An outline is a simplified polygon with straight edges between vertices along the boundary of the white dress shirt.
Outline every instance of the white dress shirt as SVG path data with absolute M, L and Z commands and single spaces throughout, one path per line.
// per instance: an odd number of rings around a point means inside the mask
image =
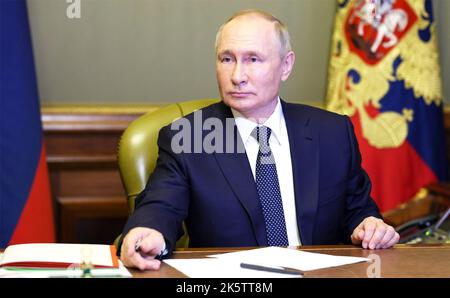
M 272 132 L 269 141 L 270 147 L 275 160 L 280 188 L 288 238 L 289 246 L 296 246 L 301 245 L 297 223 L 296 212 L 294 186 L 293 181 L 292 166 L 289 141 L 285 120 L 281 104 L 279 97 L 276 107 L 272 114 L 264 123 L 260 124 L 270 128 Z M 256 180 L 256 163 L 259 149 L 259 145 L 256 139 L 250 134 L 258 124 L 246 118 L 236 110 L 231 109 L 239 132 L 244 144 L 249 163 L 251 168 L 254 179 Z

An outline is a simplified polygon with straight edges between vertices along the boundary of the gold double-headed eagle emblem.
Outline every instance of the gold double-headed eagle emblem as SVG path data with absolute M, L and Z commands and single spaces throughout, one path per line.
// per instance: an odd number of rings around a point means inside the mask
M 424 100 L 427 105 L 442 105 L 442 91 L 438 53 L 434 22 L 431 22 L 423 1 L 391 0 L 356 0 L 354 1 L 339 1 L 334 33 L 332 37 L 331 56 L 328 75 L 327 109 L 351 116 L 358 112 L 363 136 L 372 147 L 379 148 L 396 148 L 404 143 L 408 135 L 408 123 L 414 121 L 414 110 L 405 108 L 401 111 L 390 111 L 382 110 L 381 101 L 389 91 L 390 82 L 403 81 L 406 89 L 412 89 L 415 100 Z M 428 30 L 431 34 L 426 42 L 419 37 L 420 30 Z M 402 60 L 394 71 L 394 61 L 399 58 Z M 369 113 L 370 109 L 375 109 L 378 113 Z M 357 78 L 351 75 L 357 73 Z

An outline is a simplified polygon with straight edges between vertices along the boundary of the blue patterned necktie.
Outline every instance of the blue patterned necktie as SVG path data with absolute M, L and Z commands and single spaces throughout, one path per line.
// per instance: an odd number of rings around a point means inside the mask
M 256 181 L 257 189 L 262 208 L 265 222 L 268 244 L 270 246 L 288 246 L 288 241 L 284 214 L 279 183 L 275 161 L 270 148 L 269 141 L 271 133 L 271 129 L 265 126 L 258 126 L 252 131 L 251 135 L 256 139 L 259 144 L 259 148 L 256 165 Z

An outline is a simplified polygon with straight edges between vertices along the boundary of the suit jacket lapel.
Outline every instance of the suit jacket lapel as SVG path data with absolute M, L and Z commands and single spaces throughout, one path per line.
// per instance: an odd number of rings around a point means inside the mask
M 294 189 L 296 202 L 297 223 L 299 228 L 301 240 L 303 245 L 312 245 L 313 228 L 317 209 L 319 184 L 319 137 L 311 122 L 310 117 L 296 106 L 291 108 L 289 103 L 282 102 L 283 110 L 287 128 L 290 146 L 293 174 Z
M 214 153 L 219 166 L 228 183 L 246 211 L 251 221 L 257 242 L 259 246 L 268 246 L 266 234 L 264 218 L 258 197 L 256 186 L 246 153 L 234 153 L 239 148 L 245 148 L 235 124 L 232 130 L 225 130 L 224 153 Z M 221 115 L 225 127 L 226 118 L 234 119 L 230 109 L 223 104 L 218 106 L 221 111 L 217 114 Z M 233 140 L 235 145 L 233 153 L 226 153 L 226 145 L 227 140 Z

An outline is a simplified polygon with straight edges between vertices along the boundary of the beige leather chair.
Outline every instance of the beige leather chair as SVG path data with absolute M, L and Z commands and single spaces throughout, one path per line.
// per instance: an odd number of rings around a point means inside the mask
M 164 126 L 168 125 L 176 119 L 184 116 L 196 110 L 220 101 L 216 99 L 202 99 L 198 100 L 175 103 L 146 114 L 133 121 L 124 132 L 119 143 L 118 152 L 118 161 L 120 174 L 127 196 L 130 215 L 133 212 L 137 195 L 144 189 L 150 175 L 153 171 L 155 167 L 158 154 L 157 140 L 160 129 Z M 185 231 L 185 235 L 177 242 L 177 248 L 188 246 L 188 236 Z

